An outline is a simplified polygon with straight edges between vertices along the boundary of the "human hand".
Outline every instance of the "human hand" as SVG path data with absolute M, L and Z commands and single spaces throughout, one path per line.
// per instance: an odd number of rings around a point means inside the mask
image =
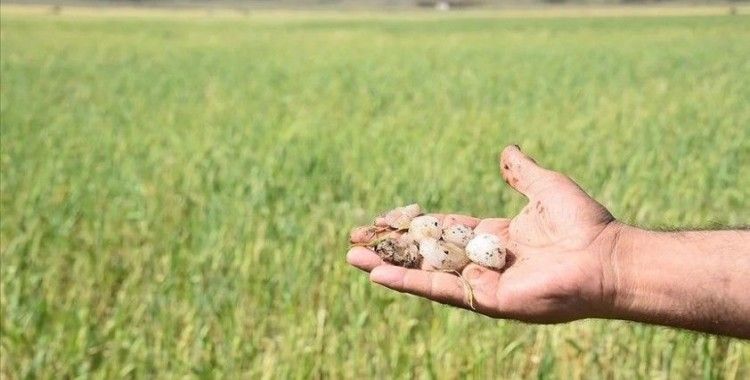
M 392 289 L 421 296 L 438 302 L 471 309 L 491 317 L 506 318 L 538 323 L 556 323 L 591 317 L 606 316 L 613 302 L 614 290 L 611 259 L 622 227 L 604 207 L 593 199 L 568 177 L 540 167 L 516 146 L 507 146 L 500 156 L 501 175 L 509 185 L 527 197 L 530 202 L 512 219 L 498 218 L 480 219 L 459 215 L 436 215 L 445 227 L 454 223 L 461 223 L 475 228 L 476 233 L 490 233 L 501 237 L 508 251 L 508 262 L 500 272 L 472 264 L 468 265 L 461 273 L 473 291 L 473 303 L 466 298 L 463 281 L 450 273 L 398 267 L 385 263 L 372 251 L 363 247 L 354 247 L 348 252 L 347 261 L 352 265 L 370 273 L 370 280 Z M 353 243 L 359 243 L 359 236 L 352 236 Z

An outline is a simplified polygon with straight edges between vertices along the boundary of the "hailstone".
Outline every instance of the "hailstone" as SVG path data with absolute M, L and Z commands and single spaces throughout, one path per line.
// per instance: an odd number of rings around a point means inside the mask
M 411 204 L 406 206 L 397 208 L 390 211 L 384 216 L 385 222 L 388 226 L 400 230 L 408 228 L 411 221 L 422 213 L 421 208 L 418 204 Z
M 448 242 L 453 243 L 462 248 L 474 237 L 474 233 L 472 229 L 466 225 L 460 224 L 455 224 L 451 226 L 443 229 L 442 235 L 442 239 Z
M 416 244 L 412 243 L 407 243 L 399 239 L 392 238 L 388 238 L 380 241 L 374 246 L 374 250 L 378 256 L 385 261 L 392 264 L 409 268 L 419 268 L 422 261 L 422 258 L 419 253 Z
M 452 243 L 432 238 L 425 238 L 419 241 L 419 252 L 423 258 L 424 262 L 435 269 L 442 270 L 452 270 L 459 271 L 465 267 L 470 261 L 463 250 L 459 247 Z
M 468 242 L 465 249 L 468 257 L 472 262 L 489 268 L 500 269 L 505 265 L 506 259 L 506 250 L 499 237 L 491 234 L 478 234 Z
M 438 239 L 442 236 L 442 231 L 439 220 L 432 216 L 426 215 L 414 218 L 409 225 L 409 233 L 415 241 L 420 241 L 426 238 Z

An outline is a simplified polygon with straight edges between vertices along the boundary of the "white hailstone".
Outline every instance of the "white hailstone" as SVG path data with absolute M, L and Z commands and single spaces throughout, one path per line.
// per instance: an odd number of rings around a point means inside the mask
M 401 235 L 398 239 L 399 245 L 403 246 L 407 252 L 415 256 L 419 256 L 418 251 L 418 243 L 408 232 Z
M 432 238 L 426 238 L 419 241 L 419 252 L 422 256 L 425 263 L 431 267 L 438 270 L 452 270 L 459 271 L 465 267 L 470 261 L 463 250 L 454 244 Z
M 456 224 L 443 229 L 442 235 L 442 239 L 446 241 L 457 245 L 462 248 L 466 246 L 470 240 L 474 237 L 474 233 L 472 229 L 466 225 L 460 224 Z
M 413 238 L 413 236 L 407 232 L 402 234 L 398 237 L 398 239 L 402 245 L 406 245 L 413 244 L 417 245 L 417 240 Z
M 411 204 L 406 206 L 396 208 L 388 212 L 384 217 L 386 225 L 396 229 L 404 229 L 408 228 L 411 221 L 422 213 L 421 208 L 418 204 Z
M 490 234 L 478 234 L 466 244 L 466 253 L 469 259 L 475 263 L 489 268 L 500 269 L 505 265 L 506 259 L 506 251 L 501 241 L 497 236 Z
M 409 225 L 409 233 L 414 240 L 422 242 L 420 240 L 427 238 L 438 239 L 442 236 L 442 231 L 439 220 L 432 216 L 427 215 L 414 218 Z

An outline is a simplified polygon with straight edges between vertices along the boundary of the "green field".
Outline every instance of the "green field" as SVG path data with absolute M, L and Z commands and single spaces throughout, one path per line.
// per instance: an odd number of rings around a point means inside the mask
M 750 343 L 624 322 L 593 320 L 555 326 L 535 326 L 486 318 L 375 287 L 344 262 L 349 228 L 392 206 L 417 201 L 430 210 L 493 216 L 514 214 L 524 202 L 499 179 L 494 158 L 504 144 L 517 143 L 547 166 L 569 173 L 624 221 L 651 227 L 749 224 L 750 212 L 750 16 L 505 18 L 498 14 L 254 13 L 243 16 L 144 14 L 117 16 L 30 13 L 3 9 L 0 32 L 1 157 L 0 238 L 2 328 L 0 378 L 321 378 L 459 378 L 750 378 Z

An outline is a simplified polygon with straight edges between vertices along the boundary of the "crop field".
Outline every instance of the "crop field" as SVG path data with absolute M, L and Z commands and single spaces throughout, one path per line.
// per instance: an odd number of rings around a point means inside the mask
M 59 14 L 3 6 L 0 31 L 1 178 L 0 215 L 0 378 L 459 378 L 705 378 L 747 379 L 750 375 L 750 344 L 743 341 L 618 321 L 589 320 L 562 325 L 538 326 L 486 318 L 380 288 L 344 262 L 350 228 L 391 207 L 417 201 L 429 210 L 467 213 L 483 217 L 513 215 L 525 202 L 499 179 L 495 158 L 504 144 L 517 143 L 544 165 L 569 174 L 624 222 L 657 228 L 747 225 L 750 213 L 750 16 L 725 14 L 508 17 L 497 11 L 459 13 L 297 12 L 204 13 L 63 11 Z

